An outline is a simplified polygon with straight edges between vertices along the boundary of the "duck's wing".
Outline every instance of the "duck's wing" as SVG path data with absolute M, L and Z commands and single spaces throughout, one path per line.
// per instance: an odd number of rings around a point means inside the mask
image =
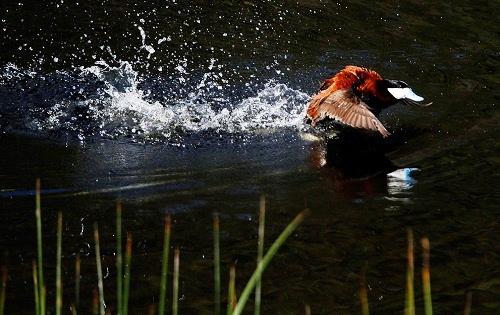
M 371 111 L 369 106 L 353 93 L 351 89 L 336 90 L 328 95 L 320 93 L 313 98 L 308 105 L 307 116 L 311 121 L 313 126 L 317 123 L 326 118 L 330 118 L 347 125 L 356 128 L 375 131 L 380 133 L 384 137 L 391 135 L 379 120 Z

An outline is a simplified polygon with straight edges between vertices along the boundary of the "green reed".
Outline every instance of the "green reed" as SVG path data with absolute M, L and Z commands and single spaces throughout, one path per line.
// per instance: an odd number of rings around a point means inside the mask
M 234 265 L 230 267 L 227 314 L 241 315 L 250 296 L 255 289 L 255 315 L 260 315 L 261 299 L 261 282 L 263 273 L 284 242 L 303 221 L 309 210 L 305 210 L 298 214 L 290 224 L 286 227 L 264 255 L 265 209 L 265 198 L 260 199 L 259 216 L 257 267 L 248 281 L 238 301 L 236 293 L 236 271 Z M 127 237 L 124 262 L 121 245 L 122 235 L 122 211 L 121 206 L 118 202 L 117 207 L 116 230 L 117 262 L 117 314 L 128 315 L 131 276 L 132 236 L 127 232 Z M 40 179 L 36 181 L 36 206 L 35 211 L 37 227 L 37 259 L 33 260 L 32 269 L 35 306 L 35 315 L 46 315 L 46 290 L 43 273 L 43 252 L 40 192 Z M 111 314 L 105 308 L 103 279 L 98 226 L 96 222 L 94 226 L 94 236 L 98 285 L 93 293 L 92 310 L 94 314 Z M 415 315 L 414 288 L 414 243 L 412 230 L 408 228 L 406 289 L 405 308 L 405 315 Z M 165 219 L 160 289 L 160 299 L 158 307 L 158 314 L 164 315 L 166 306 L 166 291 L 171 233 L 171 219 L 168 215 Z M 425 315 L 432 315 L 432 304 L 430 278 L 430 247 L 428 238 L 422 238 L 421 243 L 423 249 L 422 272 L 422 285 Z M 214 215 L 213 220 L 214 272 L 215 292 L 214 297 L 215 313 L 220 315 L 220 224 L 218 215 Z M 59 211 L 57 222 L 56 304 L 55 315 L 62 313 L 62 226 L 63 218 Z M 172 314 L 178 315 L 180 253 L 178 247 L 174 252 Z M 80 300 L 80 277 L 81 261 L 78 254 L 75 263 L 75 302 L 70 309 L 73 314 L 77 314 Z M 360 299 L 363 315 L 369 314 L 366 280 L 363 273 L 360 288 Z M 3 267 L 0 291 L 0 315 L 4 313 L 7 272 Z M 470 314 L 471 305 L 471 293 L 466 296 L 466 306 L 463 314 Z M 305 313 L 310 314 L 310 306 L 306 304 Z M 149 312 L 153 314 L 156 308 L 150 307 Z
M 99 302 L 99 314 L 101 315 L 105 315 L 105 302 L 104 295 L 103 278 L 101 261 L 100 246 L 99 238 L 98 225 L 96 222 L 94 225 L 94 237 L 95 247 L 96 263 L 98 282 L 98 290 L 99 296 L 98 294 Z
M 56 315 L 60 315 L 62 310 L 62 286 L 61 271 L 62 249 L 62 229 L 63 217 L 61 212 L 58 212 L 57 229 L 57 252 L 56 275 Z
M 40 315 L 40 294 L 39 285 L 38 280 L 39 282 L 37 271 L 37 265 L 35 260 L 33 260 L 32 264 L 32 268 L 33 282 L 34 288 L 35 308 L 35 313 L 36 315 Z
M 311 315 L 311 309 L 310 305 L 306 304 L 305 307 L 305 315 Z
M 44 285 L 41 289 L 41 314 L 46 314 L 46 288 Z
M 413 233 L 411 229 L 407 229 L 407 263 L 406 284 L 406 288 L 405 311 L 405 315 L 415 315 L 414 289 L 414 248 Z
M 472 297 L 472 293 L 471 291 L 467 291 L 465 297 L 464 310 L 463 314 L 466 315 L 470 315 L 471 313 Z
M 179 283 L 180 253 L 179 248 L 174 249 L 174 261 L 173 282 L 173 289 L 172 310 L 172 314 L 174 315 L 178 315 L 178 305 L 179 287 Z
M 154 304 L 150 304 L 148 307 L 148 313 L 146 314 L 151 315 L 155 315 L 156 307 L 156 305 Z
M 237 302 L 236 289 L 236 268 L 234 264 L 230 266 L 229 276 L 228 291 L 227 306 L 227 310 L 226 314 L 228 315 L 232 315 L 236 306 Z
M 164 315 L 165 313 L 166 296 L 167 286 L 168 265 L 169 259 L 169 253 L 171 233 L 171 220 L 170 216 L 166 216 L 164 226 L 164 238 L 163 242 L 162 263 L 161 273 L 160 288 L 160 292 L 158 310 L 158 315 Z
M 261 196 L 260 200 L 259 215 L 258 240 L 257 266 L 259 274 L 262 274 L 262 260 L 264 248 L 265 219 L 265 212 L 266 208 L 265 197 Z M 254 315 L 260 315 L 261 303 L 261 277 L 259 276 L 256 283 L 255 292 L 255 302 Z
M 3 315 L 4 313 L 5 308 L 6 290 L 8 275 L 7 267 L 6 266 L 2 266 L 1 271 L 1 279 L 0 298 L 0 315 Z
M 360 283 L 360 290 L 359 294 L 361 307 L 361 311 L 362 315 L 369 315 L 369 307 L 367 289 L 365 273 L 363 270 Z
M 260 278 L 267 267 L 279 249 L 286 240 L 297 228 L 303 221 L 310 211 L 307 208 L 297 215 L 292 222 L 288 224 L 288 225 L 274 242 L 269 249 L 263 258 L 261 262 L 262 267 L 255 270 L 250 279 L 247 283 L 234 310 L 233 315 L 239 315 L 242 313 L 248 299 L 251 293 L 254 289 L 256 285 L 258 278 Z
M 123 284 L 122 310 L 124 315 L 128 314 L 129 293 L 130 291 L 131 269 L 132 249 L 132 237 L 131 233 L 127 233 L 127 239 L 125 257 L 124 283 Z
M 98 315 L 99 313 L 99 296 L 98 291 L 95 287 L 93 290 L 92 303 L 92 314 L 94 315 Z
M 117 278 L 116 276 L 117 286 L 116 284 L 117 290 L 116 296 L 117 302 L 117 315 L 123 315 L 123 304 L 122 300 L 123 294 L 122 289 L 123 291 L 123 268 L 122 263 L 123 265 L 122 258 L 122 207 L 120 202 L 117 202 L 116 207 L 116 262 Z
M 39 305 L 37 314 L 45 314 L 46 312 L 45 286 L 44 282 L 43 267 L 43 246 L 42 233 L 41 210 L 41 183 L 39 177 L 36 180 L 36 205 L 35 211 L 37 230 L 37 247 L 38 269 L 37 273 L 38 277 L 38 295 Z
M 428 238 L 425 237 L 421 239 L 421 245 L 423 250 L 422 271 L 422 284 L 424 303 L 425 315 L 433 315 L 432 306 L 431 290 L 430 275 L 430 243 Z
M 78 254 L 76 255 L 75 266 L 75 302 L 74 306 L 75 312 L 77 312 L 79 308 L 80 300 L 80 286 L 81 262 L 80 255 Z
M 306 211 L 298 215 L 287 227 L 263 257 L 265 212 L 265 201 L 262 196 L 260 204 L 259 219 L 259 237 L 257 261 L 257 268 L 244 290 L 242 303 L 237 303 L 235 287 L 235 269 L 233 265 L 230 270 L 229 311 L 241 312 L 249 296 L 250 292 L 256 288 L 256 296 L 259 301 L 256 305 L 256 312 L 260 312 L 260 283 L 262 274 L 280 246 L 304 218 Z M 122 209 L 121 204 L 117 202 L 116 219 L 116 242 L 117 294 L 117 314 L 127 315 L 131 275 L 130 271 L 132 252 L 132 238 L 128 233 L 125 256 L 125 264 L 123 264 L 123 255 L 121 246 L 122 234 Z M 37 241 L 37 260 L 33 262 L 33 278 L 36 314 L 41 315 L 47 313 L 45 304 L 46 296 L 43 273 L 43 250 L 41 216 L 40 179 L 36 181 L 36 203 Z M 107 314 L 104 296 L 104 287 L 98 224 L 94 223 L 94 238 L 97 279 L 97 288 L 94 292 L 92 303 L 92 310 L 94 314 Z M 169 251 L 171 234 L 171 220 L 168 216 L 165 221 L 160 295 L 159 314 L 165 314 L 167 276 Z M 56 297 L 55 315 L 62 314 L 62 228 L 63 218 L 59 211 L 57 223 L 57 253 L 56 276 Z M 214 251 L 215 311 L 220 313 L 220 229 L 218 216 L 214 216 Z M 174 255 L 173 290 L 172 313 L 178 315 L 179 277 L 180 251 L 176 248 Z M 75 264 L 75 303 L 71 305 L 70 311 L 76 314 L 80 303 L 81 258 L 77 254 Z M 0 293 L 3 294 L 5 285 Z
M 221 289 L 220 260 L 220 224 L 218 215 L 214 213 L 213 220 L 213 236 L 214 258 L 214 309 L 215 315 L 220 315 L 220 309 L 221 299 L 220 295 Z

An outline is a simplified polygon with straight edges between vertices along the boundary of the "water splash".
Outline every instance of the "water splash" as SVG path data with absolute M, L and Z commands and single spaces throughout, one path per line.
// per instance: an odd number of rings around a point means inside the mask
M 142 42 L 142 46 L 139 48 L 146 50 L 148 53 L 147 59 L 150 59 L 151 55 L 155 53 L 155 49 L 150 45 L 147 45 L 146 42 L 146 34 L 144 30 L 141 26 L 138 26 L 138 28 L 140 32 Z
M 180 142 L 187 136 L 203 132 L 213 132 L 229 134 L 248 134 L 276 132 L 285 128 L 300 131 L 303 127 L 304 108 L 308 98 L 307 94 L 289 87 L 285 84 L 270 80 L 254 93 L 247 92 L 250 96 L 236 99 L 229 97 L 230 91 L 225 91 L 226 80 L 222 74 L 217 72 L 216 60 L 212 59 L 201 79 L 186 93 L 181 96 L 172 89 L 165 86 L 167 92 L 156 95 L 154 87 L 148 86 L 128 62 L 121 62 L 114 67 L 101 60 L 91 67 L 81 67 L 69 72 L 59 71 L 45 75 L 40 73 L 18 69 L 13 65 L 5 66 L 0 75 L 0 93 L 14 95 L 12 103 L 19 115 L 17 126 L 0 126 L 3 132 L 14 129 L 26 129 L 33 132 L 44 132 L 48 135 L 68 134 L 82 140 L 92 137 L 118 138 L 123 137 L 138 141 Z M 181 62 L 178 66 L 177 78 L 181 84 L 190 79 Z M 9 106 L 1 106 L 0 115 L 4 116 L 9 112 Z M 244 89 L 250 89 L 251 85 L 247 85 Z

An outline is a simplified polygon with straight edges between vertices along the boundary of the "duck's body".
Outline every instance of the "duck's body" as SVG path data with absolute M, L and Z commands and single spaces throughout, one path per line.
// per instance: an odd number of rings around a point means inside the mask
M 322 85 L 319 92 L 313 96 L 308 105 L 307 112 L 307 117 L 313 127 L 317 124 L 328 119 L 333 120 L 345 125 L 355 128 L 374 131 L 379 133 L 384 137 L 391 135 L 377 117 L 381 110 L 395 104 L 399 101 L 409 104 L 417 105 L 423 98 L 415 94 L 404 81 L 385 80 L 375 71 L 356 66 L 347 66 L 331 78 L 326 79 Z

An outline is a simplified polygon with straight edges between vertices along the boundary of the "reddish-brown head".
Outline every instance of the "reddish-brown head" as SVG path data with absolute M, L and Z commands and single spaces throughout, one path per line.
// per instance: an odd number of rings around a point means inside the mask
M 381 75 L 374 71 L 366 68 L 354 66 L 348 66 L 338 74 L 342 74 L 340 82 L 341 82 L 341 88 L 351 88 L 359 95 L 373 103 L 378 107 L 386 107 L 396 103 L 397 101 L 387 90 L 383 88 L 383 84 L 384 80 Z
M 376 72 L 367 68 L 349 65 L 343 69 L 334 76 L 324 81 L 321 90 L 328 89 L 330 93 L 338 90 L 351 89 L 374 107 L 381 109 L 397 103 L 400 100 L 410 100 L 419 102 L 423 99 L 411 91 L 405 82 L 397 80 L 385 80 Z
M 333 92 L 334 91 L 345 89 L 349 89 L 359 84 L 363 81 L 368 80 L 374 80 L 382 79 L 380 75 L 374 71 L 364 68 L 356 66 L 347 66 L 339 72 L 334 76 L 330 78 L 326 79 L 321 87 L 321 90 L 329 89 Z

